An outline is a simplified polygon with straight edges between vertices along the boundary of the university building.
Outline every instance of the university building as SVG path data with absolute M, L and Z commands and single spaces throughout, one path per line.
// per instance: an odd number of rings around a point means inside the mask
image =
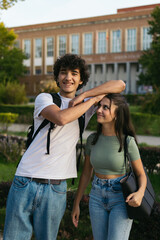
M 118 9 L 116 14 L 101 16 L 78 19 L 47 23 L 23 26 L 13 28 L 18 37 L 16 42 L 16 46 L 22 48 L 28 58 L 24 62 L 27 68 L 26 76 L 21 79 L 21 81 L 26 87 L 27 95 L 34 96 L 39 93 L 40 82 L 50 79 L 53 79 L 53 64 L 58 57 L 67 53 L 73 53 L 81 55 L 85 59 L 89 66 L 90 78 L 88 85 L 84 87 L 84 90 L 94 87 L 104 82 L 112 79 L 116 80 L 121 79 L 126 82 L 126 93 L 135 93 L 142 92 L 144 89 L 137 86 L 139 72 L 143 70 L 138 63 L 138 60 L 143 51 L 150 47 L 152 38 L 148 33 L 149 26 L 147 21 L 151 19 L 151 13 L 156 6 L 160 6 L 160 4 L 158 4 L 137 7 Z

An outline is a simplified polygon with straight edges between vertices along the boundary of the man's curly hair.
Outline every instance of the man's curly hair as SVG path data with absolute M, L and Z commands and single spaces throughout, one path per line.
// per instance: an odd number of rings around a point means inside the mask
M 58 76 L 61 68 L 65 68 L 70 70 L 79 69 L 80 73 L 80 77 L 82 82 L 83 82 L 82 84 L 78 86 L 77 90 L 81 89 L 82 87 L 86 85 L 89 79 L 89 73 L 88 66 L 85 61 L 84 59 L 83 59 L 79 56 L 75 54 L 66 54 L 63 56 L 58 58 L 55 63 L 53 69 L 54 79 L 58 86 Z

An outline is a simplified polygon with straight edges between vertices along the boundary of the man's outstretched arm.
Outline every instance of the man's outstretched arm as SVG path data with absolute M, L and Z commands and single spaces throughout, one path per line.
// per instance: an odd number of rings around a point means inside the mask
M 105 95 L 109 93 L 119 93 L 125 90 L 125 85 L 124 81 L 120 80 L 110 80 L 96 87 L 86 91 L 77 96 L 78 97 L 73 98 L 71 102 L 70 101 L 70 106 L 74 106 L 82 102 L 85 98 L 98 96 L 99 95 L 105 94 Z

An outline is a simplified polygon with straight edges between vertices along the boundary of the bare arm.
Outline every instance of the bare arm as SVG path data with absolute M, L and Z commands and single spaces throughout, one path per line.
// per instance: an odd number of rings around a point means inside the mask
M 118 93 L 122 92 L 125 88 L 125 84 L 124 81 L 120 80 L 110 80 L 96 87 L 86 91 L 82 93 L 73 99 L 72 100 L 70 103 L 70 106 L 76 106 L 74 105 L 78 104 L 84 100 L 85 98 L 92 97 L 103 94 L 105 95 L 109 93 Z
M 79 206 L 80 202 L 85 190 L 89 183 L 90 182 L 93 171 L 93 169 L 90 163 L 90 157 L 88 156 L 86 156 L 82 174 L 80 180 L 78 188 L 74 202 L 73 206 L 72 215 L 72 221 L 75 227 L 79 226 L 78 225 L 78 222 L 80 213 L 80 209 Z
M 52 122 L 53 122 L 58 125 L 64 125 L 79 118 L 82 115 L 93 105 L 99 101 L 104 97 L 104 95 L 100 95 L 90 99 L 75 106 L 62 110 L 56 105 L 52 105 L 48 106 L 41 111 L 41 115 L 46 119 L 47 119 Z
M 132 164 L 133 170 L 136 175 L 138 179 L 138 183 L 139 187 L 138 191 L 131 194 L 126 198 L 126 201 L 130 206 L 137 207 L 141 205 L 142 199 L 143 198 L 146 187 L 147 181 L 146 177 L 142 163 L 141 159 L 139 159 L 135 161 L 132 161 Z

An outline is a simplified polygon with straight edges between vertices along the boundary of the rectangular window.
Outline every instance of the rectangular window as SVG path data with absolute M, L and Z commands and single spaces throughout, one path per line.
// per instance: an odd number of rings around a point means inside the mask
M 92 33 L 88 33 L 84 34 L 84 54 L 92 54 L 93 44 Z
M 96 53 L 106 53 L 106 32 L 98 32 L 98 52 Z
M 59 36 L 59 56 L 61 56 L 65 54 L 66 54 L 66 36 Z
M 148 34 L 149 27 L 143 27 L 143 37 L 142 44 L 143 42 L 142 49 L 142 50 L 146 50 L 150 48 L 152 40 L 152 35 Z
M 112 31 L 112 52 L 121 52 L 121 31 L 119 30 L 114 30 L 116 31 Z
M 128 29 L 127 32 L 127 51 L 136 51 L 136 29 Z
M 35 39 L 35 58 L 41 58 L 42 56 L 42 39 L 38 38 L 39 39 Z
M 26 39 L 25 41 L 24 39 L 24 52 L 28 60 L 30 58 L 31 52 L 31 41 Z
M 47 40 L 47 57 L 53 57 L 53 53 L 54 55 L 53 50 L 53 38 L 52 37 L 48 37 Z
M 41 75 L 42 72 L 41 67 L 35 67 L 35 75 Z
M 52 75 L 53 73 L 53 66 L 47 66 L 47 73 L 48 75 Z
M 77 34 L 73 34 L 71 37 L 71 53 L 75 54 L 79 54 L 79 35 Z

